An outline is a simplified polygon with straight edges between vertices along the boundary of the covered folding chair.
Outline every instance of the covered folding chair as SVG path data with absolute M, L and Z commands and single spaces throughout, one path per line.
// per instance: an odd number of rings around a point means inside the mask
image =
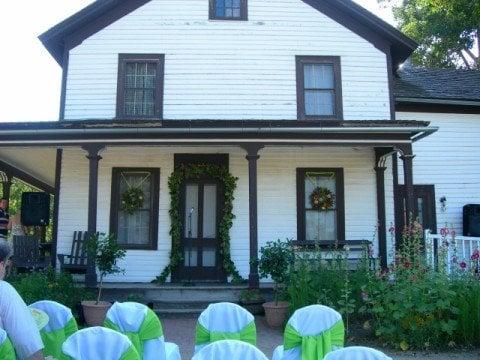
M 239 305 L 225 302 L 223 303 L 210 304 L 200 315 L 196 325 L 195 352 L 196 353 L 210 343 L 221 340 L 237 340 L 256 345 L 256 328 L 253 315 Z
M 107 313 L 104 326 L 122 333 L 130 339 L 139 354 L 141 359 L 148 360 L 181 360 L 180 352 L 177 344 L 165 342 L 162 326 L 159 319 L 153 311 L 143 304 L 132 302 L 127 302 L 121 303 L 115 302 Z
M 77 323 L 70 309 L 63 305 L 54 301 L 49 301 L 48 300 L 35 302 L 29 307 L 44 311 L 49 316 L 49 322 L 40 332 L 44 346 L 44 354 L 59 360 L 67 359 L 62 353 L 62 346 L 66 339 L 75 333 L 78 329 Z
M 349 347 L 337 350 L 329 353 L 323 360 L 394 360 L 378 350 L 372 348 L 362 347 L 357 346 L 355 347 Z
M 78 331 L 67 339 L 62 346 L 62 352 L 68 359 L 75 360 L 91 360 L 95 359 L 108 360 L 140 360 L 140 356 L 131 342 L 128 337 L 114 330 L 101 327 L 92 327 Z
M 272 360 L 321 360 L 328 353 L 344 346 L 345 329 L 341 315 L 333 309 L 322 305 L 313 305 L 299 309 L 292 315 L 287 324 L 284 333 L 284 345 L 276 348 L 273 354 Z
M 221 340 L 210 344 L 201 349 L 198 353 L 197 352 L 191 360 L 268 360 L 266 356 L 261 351 L 251 344 L 237 340 Z
M 6 332 L 2 329 L 0 327 L 0 359 L 3 360 L 15 360 L 16 358 L 15 352 L 12 344 L 8 337 Z

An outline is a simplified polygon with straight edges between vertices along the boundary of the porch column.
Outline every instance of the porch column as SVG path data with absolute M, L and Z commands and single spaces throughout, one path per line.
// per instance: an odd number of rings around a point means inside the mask
M 56 268 L 57 255 L 58 233 L 59 204 L 60 200 L 60 196 L 61 176 L 62 165 L 63 149 L 58 148 L 56 151 L 55 179 L 55 186 L 54 203 L 53 214 L 52 237 L 51 260 L 51 264 L 53 268 Z
M 11 187 L 12 183 L 12 178 L 13 178 L 11 174 L 7 172 L 3 173 L 6 175 L 6 181 L 2 182 L 2 198 L 4 198 L 8 200 L 10 200 Z M 9 206 L 8 204 L 6 211 L 8 212 L 9 208 Z
M 89 161 L 89 182 L 88 205 L 88 228 L 87 230 L 89 234 L 95 234 L 97 231 L 97 212 L 98 178 L 98 169 L 99 161 L 103 158 L 98 154 L 104 147 L 104 145 L 93 144 L 82 147 L 87 153 L 86 157 Z M 85 285 L 88 287 L 95 287 L 97 284 L 97 279 L 95 261 L 89 255 L 87 261 L 87 268 L 85 280 Z
M 263 145 L 255 144 L 250 144 L 242 147 L 247 151 L 246 159 L 248 160 L 249 176 L 249 233 L 250 255 L 250 265 L 249 284 L 250 288 L 259 288 L 258 255 L 258 225 L 257 202 L 257 162 L 260 157 L 257 152 L 264 147 Z
M 390 148 L 375 148 L 375 167 L 374 169 L 376 173 L 376 189 L 377 195 L 378 233 L 379 245 L 380 265 L 383 270 L 387 267 L 387 243 L 386 220 L 385 193 L 385 179 L 384 177 L 386 168 L 385 164 L 387 155 L 393 150 Z
M 400 157 L 403 162 L 404 177 L 405 195 L 405 212 L 406 216 L 405 223 L 408 227 L 411 223 L 412 218 L 414 214 L 414 204 L 415 198 L 414 198 L 413 175 L 413 161 L 414 157 L 411 144 L 401 146 L 402 153 Z

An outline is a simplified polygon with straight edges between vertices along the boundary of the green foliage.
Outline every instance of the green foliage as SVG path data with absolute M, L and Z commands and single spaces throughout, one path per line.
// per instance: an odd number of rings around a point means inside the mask
M 27 304 L 42 300 L 52 300 L 60 303 L 75 311 L 77 304 L 83 300 L 93 299 L 95 295 L 81 287 L 77 286 L 74 282 L 71 274 L 65 273 L 56 273 L 52 268 L 48 268 L 46 271 L 21 274 L 10 277 L 7 279 L 16 289 Z
M 121 202 L 123 210 L 128 214 L 131 215 L 133 214 L 143 206 L 144 200 L 144 193 L 142 189 L 135 187 L 131 187 L 122 193 L 121 198 Z
M 453 290 L 456 294 L 453 304 L 458 310 L 457 325 L 454 335 L 455 343 L 471 346 L 480 346 L 480 283 L 477 277 L 468 277 L 466 278 L 455 280 L 453 284 Z
M 164 283 L 173 270 L 182 263 L 183 257 L 181 241 L 182 233 L 181 192 L 182 185 L 186 179 L 195 180 L 207 177 L 218 181 L 222 186 L 223 194 L 222 215 L 220 221 L 218 232 L 218 236 L 220 241 L 219 251 L 223 261 L 223 268 L 226 274 L 232 276 L 234 283 L 239 283 L 243 281 L 234 264 L 231 259 L 230 248 L 230 232 L 235 216 L 233 213 L 234 192 L 236 188 L 236 183 L 238 179 L 230 174 L 227 168 L 221 166 L 209 164 L 188 164 L 176 168 L 169 178 L 168 184 L 170 197 L 170 208 L 169 213 L 171 221 L 170 235 L 172 240 L 172 248 L 170 254 L 170 263 L 164 269 L 161 274 L 155 281 L 159 283 Z
M 288 277 L 289 269 L 293 261 L 293 254 L 292 241 L 287 239 L 287 241 L 278 240 L 275 242 L 267 242 L 266 246 L 263 247 L 259 250 L 261 255 L 258 263 L 259 269 L 259 273 L 262 278 L 266 278 L 271 277 L 275 284 L 274 292 L 275 294 L 275 302 L 278 302 L 279 295 L 278 286 L 284 284 Z
M 126 251 L 120 247 L 113 233 L 108 235 L 104 234 L 95 234 L 90 237 L 87 242 L 87 253 L 94 258 L 96 266 L 100 273 L 100 283 L 98 293 L 97 302 L 100 302 L 103 280 L 106 275 L 121 273 L 125 270 L 118 267 L 117 262 L 125 256 Z
M 263 301 L 264 299 L 263 295 L 262 294 L 259 289 L 246 289 L 241 292 L 239 300 L 244 302 L 255 301 Z
M 457 66 L 480 68 L 480 50 L 476 53 L 475 46 L 480 37 L 480 0 L 402 0 L 398 6 L 394 6 L 394 15 L 402 31 L 417 41 L 421 44 L 413 57 L 414 64 L 429 67 L 459 67 Z M 392 2 L 392 0 L 379 0 L 379 2 Z
M 456 294 L 447 275 L 441 272 L 436 272 L 427 267 L 423 250 L 422 228 L 418 224 L 414 223 L 411 228 L 406 230 L 403 237 L 402 246 L 396 257 L 396 262 L 389 274 L 379 274 L 371 279 L 365 287 L 367 310 L 373 318 L 375 335 L 393 347 L 405 350 L 412 348 L 419 349 L 437 348 L 446 346 L 452 339 L 457 326 L 458 309 L 455 305 Z

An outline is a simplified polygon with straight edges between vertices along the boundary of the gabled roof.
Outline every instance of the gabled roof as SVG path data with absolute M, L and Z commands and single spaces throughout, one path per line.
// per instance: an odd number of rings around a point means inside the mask
M 424 68 L 406 67 L 398 71 L 398 75 L 395 81 L 394 93 L 397 102 L 412 102 L 425 103 L 429 102 L 434 103 L 466 105 L 470 103 L 480 103 L 480 71 L 476 70 L 450 69 L 432 69 Z
M 145 4 L 151 0 L 97 0 L 88 6 L 50 29 L 39 37 L 44 45 L 59 64 L 63 63 L 65 49 L 73 48 L 91 35 Z M 371 13 L 351 0 L 301 0 L 327 15 L 371 42 L 384 51 L 391 51 L 394 67 L 404 61 L 417 47 L 417 43 L 386 22 Z

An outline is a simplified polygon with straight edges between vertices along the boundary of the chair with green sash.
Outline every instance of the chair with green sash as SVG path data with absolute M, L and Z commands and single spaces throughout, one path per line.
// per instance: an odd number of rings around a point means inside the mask
M 15 360 L 16 358 L 15 352 L 12 344 L 8 337 L 6 332 L 2 329 L 0 327 L 0 359 L 3 360 Z
M 78 329 L 77 323 L 70 309 L 63 305 L 54 301 L 45 300 L 36 302 L 30 305 L 30 307 L 43 311 L 48 315 L 49 319 L 48 323 L 40 332 L 45 347 L 44 350 L 44 354 L 59 360 L 65 360 L 66 358 L 62 353 L 62 346 L 66 339 L 75 333 Z
M 272 360 L 323 360 L 326 354 L 339 348 L 343 348 L 345 333 L 344 324 L 341 315 L 333 309 L 322 305 L 313 305 L 299 309 L 292 315 L 287 324 L 284 333 L 284 345 L 276 348 L 273 354 Z
M 177 344 L 165 342 L 162 326 L 160 321 L 156 314 L 149 308 L 143 304 L 132 302 L 126 302 L 122 303 L 116 302 L 112 306 L 107 313 L 104 326 L 117 331 L 127 336 L 131 340 L 142 360 L 181 360 L 180 352 Z
M 196 353 L 192 359 L 193 360 L 269 360 L 261 351 L 251 344 L 237 340 L 221 340 L 212 343 L 206 346 Z
M 210 304 L 207 309 L 202 312 L 198 319 L 196 327 L 195 348 L 195 354 L 208 344 L 221 340 L 239 340 L 256 346 L 256 328 L 253 315 L 243 308 L 236 304 L 230 303 L 217 303 L 215 304 Z
M 357 346 L 353 347 L 348 347 L 331 352 L 325 357 L 325 360 L 393 360 L 392 358 L 379 351 L 375 349 L 364 347 Z
M 67 339 L 62 346 L 62 353 L 70 360 L 91 360 L 95 359 L 108 360 L 140 360 L 140 356 L 131 342 L 128 337 L 116 331 L 102 327 L 92 327 L 83 329 L 78 331 Z

